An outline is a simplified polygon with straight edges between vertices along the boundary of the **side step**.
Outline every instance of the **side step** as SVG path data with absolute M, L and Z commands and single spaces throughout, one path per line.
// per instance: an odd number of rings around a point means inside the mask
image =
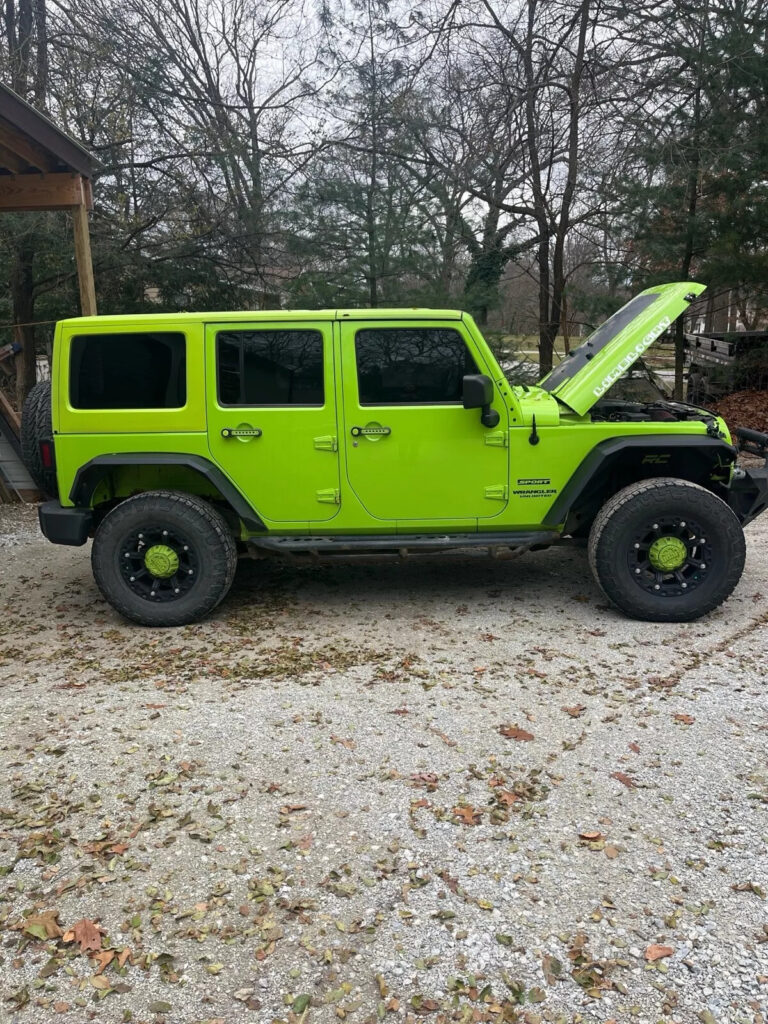
M 555 531 L 528 531 L 524 532 L 492 532 L 457 534 L 413 534 L 389 535 L 259 536 L 249 538 L 249 545 L 272 551 L 298 552 L 305 551 L 321 554 L 371 552 L 435 551 L 471 547 L 505 547 L 517 549 L 525 549 L 553 544 L 560 539 L 560 534 Z

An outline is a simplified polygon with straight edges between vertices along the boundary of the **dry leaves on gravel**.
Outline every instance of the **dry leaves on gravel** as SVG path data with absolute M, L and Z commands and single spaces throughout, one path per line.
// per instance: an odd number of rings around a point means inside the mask
M 516 724 L 503 724 L 499 727 L 499 731 L 502 736 L 518 741 L 530 741 L 534 740 L 534 735 Z

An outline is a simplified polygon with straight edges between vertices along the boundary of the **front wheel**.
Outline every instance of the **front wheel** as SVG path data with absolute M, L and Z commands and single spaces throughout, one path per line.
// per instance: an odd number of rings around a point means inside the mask
M 125 617 L 142 625 L 164 627 L 185 625 L 199 620 L 215 608 L 228 592 L 235 573 L 237 558 L 236 545 L 222 516 L 208 503 L 195 495 L 157 491 L 139 494 L 127 499 L 107 514 L 95 533 L 92 550 L 92 568 L 97 585 L 108 602 Z
M 730 596 L 740 579 L 745 562 L 745 541 L 740 523 L 728 505 L 705 488 L 684 480 L 668 478 L 656 478 L 635 483 L 618 492 L 603 507 L 595 519 L 589 538 L 589 559 L 593 574 L 606 596 L 629 616 L 646 621 L 689 621 L 700 617 L 717 607 Z

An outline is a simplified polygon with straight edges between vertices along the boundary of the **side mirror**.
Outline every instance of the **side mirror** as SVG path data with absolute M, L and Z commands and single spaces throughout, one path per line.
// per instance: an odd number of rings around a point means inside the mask
M 468 409 L 481 408 L 481 422 L 483 426 L 491 428 L 497 426 L 500 420 L 499 413 L 491 408 L 491 403 L 493 399 L 493 383 L 487 375 L 481 374 L 463 376 L 463 408 Z

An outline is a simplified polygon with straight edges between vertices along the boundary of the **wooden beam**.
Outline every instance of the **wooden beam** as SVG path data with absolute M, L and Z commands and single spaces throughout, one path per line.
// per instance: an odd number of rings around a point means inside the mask
M 88 214 L 85 203 L 73 208 L 74 238 L 75 253 L 81 304 L 81 312 L 83 316 L 97 316 L 97 311 L 88 222 Z
M 0 211 L 19 211 L 67 209 L 87 204 L 87 196 L 83 178 L 78 174 L 64 173 L 41 174 L 31 173 L 27 174 L 0 176 Z
M 20 173 L 28 170 L 28 163 L 24 159 L 2 144 L 2 135 L 0 135 L 0 167 L 5 168 L 14 174 Z
M 19 415 L 17 413 L 1 390 L 0 391 L 0 410 L 4 417 L 15 431 L 17 436 L 20 436 L 21 423 Z
M 31 166 L 43 172 L 53 172 L 60 164 L 56 156 L 40 145 L 5 119 L 0 117 L 0 142 L 6 147 L 23 159 L 25 166 Z

